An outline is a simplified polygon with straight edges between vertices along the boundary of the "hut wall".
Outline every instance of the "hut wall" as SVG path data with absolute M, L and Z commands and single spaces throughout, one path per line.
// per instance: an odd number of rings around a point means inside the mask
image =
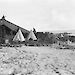
M 0 28 L 0 43 L 4 43 L 5 41 L 5 39 L 13 40 L 12 39 L 14 35 L 13 36 L 14 31 L 13 31 L 4 25 L 1 25 Z

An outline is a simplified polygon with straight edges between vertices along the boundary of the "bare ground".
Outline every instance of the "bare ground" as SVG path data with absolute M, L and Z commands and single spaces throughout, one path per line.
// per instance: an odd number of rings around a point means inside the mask
M 0 50 L 0 75 L 75 75 L 75 51 L 73 50 L 74 51 L 66 49 L 64 50 L 63 48 L 63 50 L 47 47 L 30 47 L 24 46 L 22 47 L 12 47 L 14 48 L 9 47 L 5 47 L 1 49 Z

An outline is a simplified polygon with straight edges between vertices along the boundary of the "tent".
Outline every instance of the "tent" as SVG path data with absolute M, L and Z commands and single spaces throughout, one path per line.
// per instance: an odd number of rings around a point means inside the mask
M 25 41 L 25 39 L 20 29 L 19 29 L 14 38 L 13 37 L 13 41 L 22 41 L 20 42 Z
M 71 44 L 72 43 L 69 39 L 67 42 L 67 44 Z
M 28 41 L 30 39 L 34 40 L 38 40 L 37 39 L 33 31 L 31 30 L 28 37 Z
M 61 33 L 61 37 L 64 37 L 63 33 L 62 35 Z

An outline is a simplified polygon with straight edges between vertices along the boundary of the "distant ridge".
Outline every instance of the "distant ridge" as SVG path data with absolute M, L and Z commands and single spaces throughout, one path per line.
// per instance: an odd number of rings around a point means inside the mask
M 71 33 L 75 33 L 75 29 L 71 30 L 61 30 L 49 31 L 47 32 L 58 33 L 65 33 L 63 32 Z

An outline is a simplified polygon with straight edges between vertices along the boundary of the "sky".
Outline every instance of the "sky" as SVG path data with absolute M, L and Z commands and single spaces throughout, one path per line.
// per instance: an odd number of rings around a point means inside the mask
M 28 30 L 34 29 L 33 28 L 33 26 L 36 30 L 37 31 L 49 31 L 64 30 L 68 30 L 75 29 L 75 0 L 0 0 L 0 18 L 4 15 L 6 16 L 6 20 L 7 20 Z

